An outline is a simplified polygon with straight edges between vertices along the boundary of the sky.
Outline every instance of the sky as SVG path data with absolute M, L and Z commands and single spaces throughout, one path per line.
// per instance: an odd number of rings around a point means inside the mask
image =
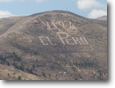
M 0 18 L 8 17 L 13 16 L 29 15 L 41 12 L 56 10 L 63 10 L 67 11 L 66 10 L 74 13 L 87 18 L 95 19 L 95 18 L 107 15 L 107 0 L 0 0 Z

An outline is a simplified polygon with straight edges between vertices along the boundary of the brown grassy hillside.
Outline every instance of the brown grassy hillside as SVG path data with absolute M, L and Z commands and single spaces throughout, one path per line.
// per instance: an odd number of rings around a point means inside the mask
M 5 70 L 0 68 L 0 79 L 11 80 L 18 80 L 17 77 L 19 76 L 23 79 L 20 80 L 28 80 L 26 79 L 32 80 L 65 80 L 107 80 L 107 21 L 105 21 L 93 20 L 82 17 L 70 12 L 62 11 L 50 11 L 48 12 L 40 13 L 28 16 L 16 18 L 14 16 L 13 21 L 12 21 L 5 24 L 3 29 L 0 29 L 1 34 L 0 37 L 0 59 L 1 67 L 2 65 L 5 69 Z M 19 71 L 16 76 L 16 77 L 13 78 L 13 73 L 17 71 Z M 10 70 L 6 68 L 6 67 L 10 68 L 11 66 L 15 69 L 11 70 Z M 8 73 L 11 73 L 12 77 L 8 78 Z M 2 76 L 4 72 L 7 75 Z M 9 18 L 4 19 L 9 21 Z M 27 74 L 26 78 L 23 75 L 25 75 Z M 12 25 L 6 25 L 9 24 L 12 23 Z M 2 24 L 0 23 L 0 25 L 4 25 Z M 18 75 L 20 74 L 24 74 L 22 75 Z M 28 76 L 31 75 L 31 77 Z

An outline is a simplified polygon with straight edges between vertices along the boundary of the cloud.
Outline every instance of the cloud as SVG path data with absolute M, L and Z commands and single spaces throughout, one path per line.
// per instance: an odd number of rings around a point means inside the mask
M 93 10 L 88 14 L 88 18 L 90 18 L 94 19 L 102 16 L 107 15 L 107 5 L 103 4 L 100 2 L 96 0 L 77 0 L 77 3 L 76 3 L 78 7 L 78 9 L 83 10 L 89 10 L 87 9 Z M 98 10 L 97 11 L 97 9 L 98 9 Z
M 8 2 L 17 1 L 21 1 L 22 2 L 26 0 L 0 0 L 0 2 Z
M 0 0 L 0 2 L 7 2 L 20 1 L 20 2 L 27 1 L 35 1 L 41 3 L 39 2 L 44 2 L 46 0 Z
M 43 2 L 45 0 L 36 0 L 36 2 Z
M 103 16 L 107 16 L 107 12 L 103 10 L 97 10 L 96 9 L 92 10 L 88 15 L 88 18 L 92 18 L 93 19 Z
M 0 18 L 8 17 L 13 16 L 15 16 L 13 14 L 8 11 L 0 11 Z
M 85 10 L 93 8 L 97 7 L 95 8 L 105 8 L 106 6 L 106 5 L 99 2 L 95 0 L 78 0 L 76 4 L 78 5 L 78 9 Z

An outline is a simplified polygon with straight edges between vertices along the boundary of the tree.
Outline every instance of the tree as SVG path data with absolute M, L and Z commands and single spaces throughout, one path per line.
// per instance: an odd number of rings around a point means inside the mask
M 49 77 L 51 77 L 51 74 L 49 74 Z
M 31 69 L 27 68 L 26 67 L 26 71 L 29 73 L 33 74 L 32 67 Z
M 7 62 L 7 65 L 10 66 L 9 62 Z
M 8 77 L 10 77 L 10 74 L 8 72 Z
M 18 80 L 21 80 L 21 76 L 18 76 Z
M 34 63 L 33 68 L 35 68 L 35 64 Z
M 75 80 L 78 80 L 76 77 Z
M 45 78 L 46 76 L 46 75 L 43 71 L 42 74 Z
M 37 62 L 37 67 L 39 67 L 39 66 Z
M 33 54 L 37 55 L 37 52 L 36 52 Z

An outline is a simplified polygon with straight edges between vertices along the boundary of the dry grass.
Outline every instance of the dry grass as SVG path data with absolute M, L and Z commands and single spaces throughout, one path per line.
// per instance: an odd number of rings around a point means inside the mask
M 10 66 L 0 65 L 0 79 L 3 80 L 18 80 L 20 79 L 17 77 L 21 77 L 21 80 L 43 80 L 43 78 L 39 77 L 36 76 L 25 72 L 23 72 L 14 68 L 15 67 Z
M 8 53 L 10 55 L 14 55 L 11 53 L 15 52 L 17 56 L 21 58 L 21 60 L 20 61 L 16 61 L 15 62 L 14 57 L 15 56 L 6 58 L 6 63 L 0 60 L 0 62 L 5 65 L 0 65 L 0 79 L 9 80 L 17 80 L 21 78 L 23 80 L 106 80 L 107 78 L 107 74 L 106 76 L 107 70 L 107 21 L 90 20 L 76 15 L 68 12 L 68 13 L 61 11 L 55 11 L 51 13 L 49 12 L 41 14 L 36 14 L 31 16 L 15 18 L 10 18 L 0 19 L 0 34 L 1 32 L 0 39 L 0 52 L 2 52 L 1 57 L 6 57 Z M 65 46 L 61 44 L 61 42 L 56 34 L 56 32 L 60 32 L 58 31 L 68 33 L 72 38 L 73 36 L 78 37 L 85 36 L 89 43 L 89 46 L 80 46 L 86 48 L 90 46 L 93 48 L 93 51 L 76 51 L 79 50 L 80 45 L 75 46 L 71 46 L 67 45 Z M 39 36 L 48 36 L 54 42 L 58 43 L 60 45 L 58 46 L 43 46 L 38 37 Z M 77 28 L 78 29 L 70 28 L 72 29 L 67 28 L 63 28 L 62 29 L 60 25 L 56 26 L 59 28 L 53 28 L 53 24 L 52 26 L 51 21 L 58 21 L 62 20 L 65 24 L 66 27 L 70 27 L 69 26 L 68 22 L 71 21 Z M 18 69 L 12 68 L 7 66 L 7 62 L 9 62 L 11 66 L 16 67 L 12 64 L 15 63 L 19 66 L 24 66 L 24 70 L 22 71 Z M 44 24 L 40 21 L 42 20 L 44 22 L 48 21 L 52 28 L 51 30 L 47 29 L 47 26 L 43 25 Z M 66 76 L 58 74 L 60 73 L 58 72 L 65 72 L 69 73 Z M 29 74 L 27 70 L 26 71 L 27 68 L 32 69 L 33 73 Z M 9 23 L 13 23 L 10 26 Z M 50 63 L 50 65 L 47 64 Z M 35 67 L 32 66 L 35 65 Z

